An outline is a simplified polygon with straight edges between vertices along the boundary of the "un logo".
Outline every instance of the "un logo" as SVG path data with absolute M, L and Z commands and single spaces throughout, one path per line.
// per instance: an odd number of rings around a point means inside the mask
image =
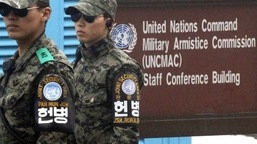
M 43 95 L 44 93 L 45 98 L 51 101 L 54 101 L 59 99 L 62 95 L 62 88 L 58 83 L 54 82 L 50 82 L 46 84 L 43 90 Z
M 128 53 L 131 53 L 133 50 L 136 44 L 137 40 L 137 33 L 135 28 L 134 25 L 130 24 L 129 25 L 125 24 L 122 24 L 116 25 L 116 23 L 110 33 L 110 34 L 114 42 L 116 48 L 122 49 L 124 51 Z

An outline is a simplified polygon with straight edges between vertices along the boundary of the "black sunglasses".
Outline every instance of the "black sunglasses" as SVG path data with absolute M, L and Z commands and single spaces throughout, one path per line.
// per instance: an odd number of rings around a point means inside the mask
M 40 7 L 31 7 L 22 9 L 18 9 L 11 7 L 7 5 L 3 5 L 5 6 L 0 6 L 0 14 L 4 17 L 9 15 L 11 11 L 16 15 L 20 17 L 25 17 L 28 13 L 29 10 L 36 9 Z
M 83 19 L 89 23 L 93 23 L 95 19 L 97 16 L 87 16 L 81 13 L 75 13 L 77 14 L 73 14 L 71 15 L 71 19 L 74 23 L 75 22 L 79 21 L 82 16 L 83 18 Z

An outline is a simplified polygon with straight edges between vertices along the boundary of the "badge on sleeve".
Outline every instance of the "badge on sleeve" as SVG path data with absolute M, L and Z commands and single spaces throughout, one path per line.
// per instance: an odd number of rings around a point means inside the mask
M 114 74 L 114 76 L 112 89 L 113 101 L 113 107 L 114 119 L 113 123 L 116 125 L 135 125 L 139 124 L 139 109 L 140 91 L 139 87 L 138 76 L 132 71 L 128 69 L 123 69 L 118 71 Z
M 56 74 L 48 74 L 43 77 L 39 83 L 38 87 L 37 88 L 37 96 L 35 102 L 35 117 L 37 126 L 40 130 L 41 131 L 45 131 L 49 130 L 69 132 L 72 131 L 73 124 L 74 120 L 73 111 L 74 109 L 71 96 L 70 91 L 66 82 L 62 77 Z

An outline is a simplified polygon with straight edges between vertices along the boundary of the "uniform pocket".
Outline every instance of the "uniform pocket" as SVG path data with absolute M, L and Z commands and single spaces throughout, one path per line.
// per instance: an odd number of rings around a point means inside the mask
M 106 103 L 107 99 L 107 95 L 105 89 L 101 89 L 101 90 L 94 92 L 88 94 L 84 96 L 82 96 L 80 100 L 83 106 L 87 107 L 91 107 L 103 104 L 104 103 Z

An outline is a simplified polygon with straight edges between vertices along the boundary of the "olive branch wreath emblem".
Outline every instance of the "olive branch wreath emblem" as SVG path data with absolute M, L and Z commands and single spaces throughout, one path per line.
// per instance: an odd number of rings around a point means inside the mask
M 130 23 L 127 24 L 130 26 L 130 27 L 133 33 L 133 40 L 129 46 L 129 47 L 125 49 L 121 49 L 125 52 L 128 53 L 130 53 L 134 50 L 135 46 L 137 43 L 138 38 L 137 37 L 137 33 L 136 29 L 134 25 Z M 112 33 L 112 32 L 114 28 L 117 24 L 115 23 L 113 26 L 113 27 L 110 33 Z

